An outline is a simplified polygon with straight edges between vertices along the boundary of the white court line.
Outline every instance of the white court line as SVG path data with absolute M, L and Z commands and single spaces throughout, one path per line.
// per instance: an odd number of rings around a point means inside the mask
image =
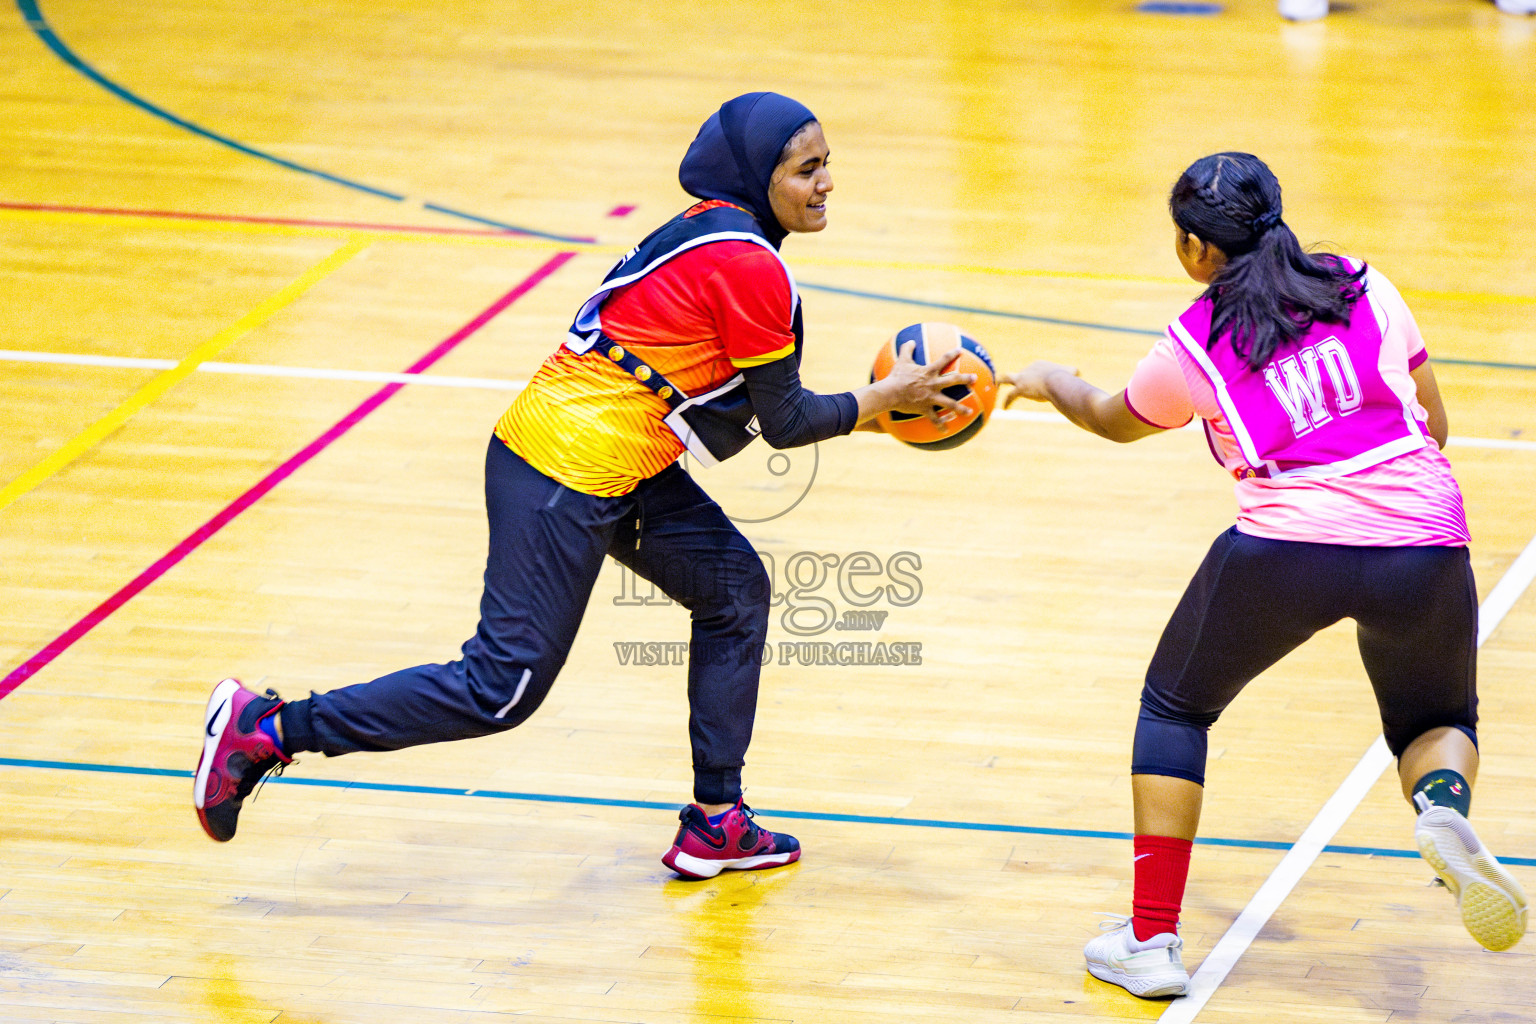
M 458 377 L 429 374 L 415 374 L 374 371 L 361 371 L 210 362 L 202 365 L 201 369 L 206 372 L 253 376 L 266 376 L 296 378 L 358 381 L 374 383 L 395 383 L 455 388 L 519 391 L 527 386 L 527 381 L 505 379 Z
M 1527 451 L 1536 451 L 1536 441 L 1508 439 L 1464 437 L 1454 435 L 1448 438 L 1448 445 L 1461 447 Z M 1025 409 L 997 409 L 992 415 L 993 419 L 1017 420 L 1031 422 L 1051 422 L 1065 424 L 1070 422 L 1054 411 L 1041 411 Z M 1199 430 L 1199 422 L 1195 421 L 1178 430 Z
M 199 372 L 306 379 L 341 380 L 374 383 L 392 383 L 515 392 L 525 387 L 528 381 L 505 379 L 443 376 L 431 374 L 415 374 L 235 363 L 207 362 L 198 367 Z M 172 360 L 9 350 L 0 350 L 0 361 L 26 362 L 120 368 L 166 370 L 176 366 Z M 1449 443 L 1459 447 L 1528 451 L 1536 451 L 1536 441 L 1451 436 Z M 997 409 L 992 415 L 993 419 L 1061 424 L 1070 423 L 1054 411 L 1023 409 Z M 1199 429 L 1193 423 L 1181 429 Z
M 1536 577 L 1536 538 L 1533 539 L 1511 565 L 1499 582 L 1483 601 L 1479 611 L 1480 621 L 1477 645 L 1481 647 L 1527 588 Z
M 1536 450 L 1536 442 L 1507 439 L 1480 438 L 1460 437 L 1453 435 L 1448 438 L 1448 444 L 1463 447 L 1474 447 L 1490 449 L 1517 450 Z
M 175 361 L 159 359 L 146 359 L 64 353 L 52 353 L 12 350 L 0 350 L 0 360 L 10 361 L 109 367 L 156 369 L 171 369 L 177 365 Z
M 1296 842 L 1192 976 L 1189 995 L 1172 1003 L 1158 1019 L 1163 1024 L 1186 1024 L 1193 1021 L 1264 926 L 1393 761 L 1383 738 L 1379 736 Z M 1481 647 L 1536 577 L 1536 540 L 1534 536 L 1480 606 L 1477 646 Z
M 197 367 L 200 372 L 255 376 L 354 381 L 373 383 L 395 383 L 444 387 L 518 391 L 527 385 L 527 381 L 489 378 L 456 377 L 427 374 L 416 374 L 236 363 L 206 362 Z M 26 362 L 104 367 L 165 370 L 177 365 L 174 361 L 160 359 L 0 350 L 0 361 Z

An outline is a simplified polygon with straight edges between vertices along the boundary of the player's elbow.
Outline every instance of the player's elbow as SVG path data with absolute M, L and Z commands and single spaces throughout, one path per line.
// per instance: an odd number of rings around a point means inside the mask
M 1448 419 L 1442 411 L 1437 415 L 1430 415 L 1427 425 L 1429 432 L 1442 451 L 1448 443 L 1449 433 Z
M 1139 419 L 1115 416 L 1098 419 L 1091 428 L 1098 435 L 1116 443 L 1124 444 L 1139 440 L 1150 435 L 1167 429 Z
M 1099 436 L 1118 444 L 1125 444 L 1136 440 L 1143 435 L 1111 426 L 1100 426 L 1093 431 Z
M 816 440 L 804 431 L 791 428 L 778 428 L 770 429 L 765 427 L 761 434 L 764 441 L 773 449 L 782 450 L 801 447 Z
M 1092 410 L 1085 426 L 1092 432 L 1103 438 L 1118 443 L 1128 443 L 1145 435 L 1137 428 L 1141 422 L 1136 420 L 1128 421 L 1123 417 L 1117 416 L 1103 408 L 1096 407 Z
M 782 450 L 799 447 L 792 438 L 779 434 L 770 435 L 766 433 L 762 435 L 766 443 L 772 448 L 776 450 Z

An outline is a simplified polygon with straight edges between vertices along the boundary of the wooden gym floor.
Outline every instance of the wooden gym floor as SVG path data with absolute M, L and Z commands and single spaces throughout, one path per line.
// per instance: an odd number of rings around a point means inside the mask
M 785 244 L 807 300 L 809 385 L 829 392 L 859 383 L 877 343 L 906 322 L 951 319 L 985 342 L 1005 369 L 1052 357 L 1113 388 L 1194 292 L 1172 255 L 1165 192 L 1186 163 L 1215 149 L 1251 149 L 1273 164 L 1302 239 L 1368 258 L 1400 285 L 1422 324 L 1446 395 L 1489 633 L 1481 658 L 1484 764 L 1473 815 L 1484 838 L 1536 890 L 1536 596 L 1524 591 L 1536 566 L 1536 238 L 1529 187 L 1536 156 L 1536 26 L 1476 0 L 1359 0 L 1320 25 L 1282 24 L 1268 0 L 1231 0 L 1216 17 L 1140 13 L 1132 2 L 631 3 L 20 0 L 0 13 L 0 348 L 0 1019 L 33 1022 L 689 1022 L 1393 1021 L 1527 1022 L 1536 999 L 1536 944 L 1498 955 L 1476 949 L 1411 847 L 1411 818 L 1377 752 L 1375 709 L 1347 628 L 1329 631 L 1256 683 L 1213 731 L 1208 800 L 1183 926 L 1200 996 L 1146 1004 L 1083 974 L 1080 945 L 1130 900 L 1128 751 L 1140 676 L 1164 620 L 1212 537 L 1232 522 L 1230 487 L 1192 432 L 1117 449 L 1032 408 L 998 419 L 969 447 L 933 456 L 863 433 L 771 465 L 763 449 L 701 477 L 775 565 L 781 592 L 747 780 L 751 802 L 806 844 L 798 867 L 688 885 L 659 865 L 689 785 L 682 669 L 634 663 L 628 643 L 684 640 L 685 616 L 606 570 L 563 678 L 534 720 L 510 735 L 378 756 L 307 759 L 261 793 L 226 847 L 203 838 L 188 800 L 206 692 L 224 674 L 295 697 L 452 654 L 473 625 L 484 542 L 480 473 L 490 427 L 616 254 L 683 206 L 675 165 L 701 120 L 732 94 L 777 88 L 817 110 L 835 154 L 830 229 Z M 921 666 L 798 665 L 795 641 L 920 643 Z M 820 610 L 855 611 L 836 573 L 862 593 L 887 583 L 878 630 L 816 632 Z

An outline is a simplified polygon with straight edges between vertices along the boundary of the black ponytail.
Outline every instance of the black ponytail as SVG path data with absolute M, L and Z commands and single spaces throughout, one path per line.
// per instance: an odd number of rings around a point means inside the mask
M 1221 249 L 1229 259 L 1201 297 L 1211 299 L 1214 307 L 1210 345 L 1225 336 L 1237 354 L 1257 370 L 1279 349 L 1297 341 L 1317 322 L 1347 324 L 1353 307 L 1363 294 L 1364 267 L 1352 272 L 1339 256 L 1306 254 L 1291 229 L 1282 222 L 1281 189 L 1271 170 L 1252 154 L 1227 152 L 1208 156 L 1191 165 L 1174 185 L 1169 202 L 1172 216 L 1179 229 Z

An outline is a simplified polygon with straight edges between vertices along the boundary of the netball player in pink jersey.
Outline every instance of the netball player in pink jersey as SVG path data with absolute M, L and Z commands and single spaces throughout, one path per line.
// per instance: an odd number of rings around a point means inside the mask
M 1135 825 L 1133 914 L 1086 944 L 1088 971 L 1143 997 L 1181 995 L 1189 990 L 1177 926 L 1202 801 L 1208 729 L 1248 682 L 1319 630 L 1351 617 L 1406 797 L 1417 812 L 1417 847 L 1458 900 L 1464 924 L 1480 945 L 1508 949 L 1525 933 L 1526 901 L 1518 883 L 1484 847 L 1466 820 L 1477 767 L 1475 682 L 1477 607 L 1461 493 L 1440 448 L 1448 438 L 1446 414 L 1414 319 L 1390 281 L 1361 262 L 1305 253 L 1281 216 L 1281 189 L 1267 165 L 1248 153 L 1221 153 L 1198 160 L 1178 179 L 1170 198 L 1177 254 L 1189 277 L 1209 287 L 1142 360 L 1125 390 L 1110 396 L 1059 364 L 1038 361 L 1013 377 L 1006 405 L 1020 397 L 1049 402 L 1078 426 L 1125 443 L 1199 419 L 1214 457 L 1236 479 L 1237 524 L 1216 540 L 1166 626 L 1147 672 L 1131 759 Z

